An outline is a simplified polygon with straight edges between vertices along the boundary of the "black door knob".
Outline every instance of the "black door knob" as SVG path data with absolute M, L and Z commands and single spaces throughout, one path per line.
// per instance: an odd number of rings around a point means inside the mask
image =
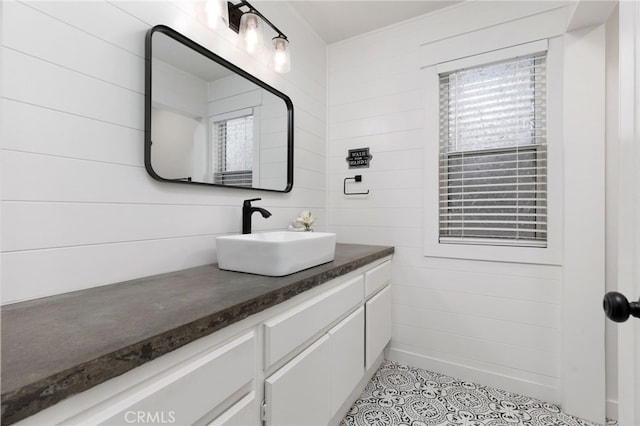
M 629 302 L 627 298 L 623 294 L 616 292 L 609 292 L 605 294 L 603 301 L 603 308 L 608 318 L 616 322 L 623 322 L 627 320 L 630 315 L 636 317 L 640 318 L 640 302 Z

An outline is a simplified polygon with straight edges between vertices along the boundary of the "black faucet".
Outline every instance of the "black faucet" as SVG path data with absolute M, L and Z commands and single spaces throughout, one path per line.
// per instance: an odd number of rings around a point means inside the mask
M 251 206 L 251 202 L 261 200 L 261 198 L 256 198 L 252 199 L 244 200 L 243 204 L 242 213 L 242 234 L 251 234 L 251 217 L 254 212 L 260 212 L 263 217 L 267 218 L 271 216 L 271 213 L 267 210 L 263 208 Z

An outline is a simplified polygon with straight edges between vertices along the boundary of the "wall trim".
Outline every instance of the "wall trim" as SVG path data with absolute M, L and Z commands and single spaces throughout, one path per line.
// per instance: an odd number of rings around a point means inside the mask
M 559 36 L 563 34 L 565 29 L 565 9 L 561 7 L 544 12 L 522 17 L 511 21 L 499 23 L 450 37 L 425 43 L 420 46 L 420 67 L 424 68 L 438 64 L 523 44 L 535 41 Z M 507 33 L 510 37 L 504 37 Z
M 463 365 L 445 360 L 422 355 L 400 349 L 390 348 L 385 353 L 385 358 L 391 361 L 443 374 L 520 394 L 539 399 L 543 401 L 558 404 L 560 403 L 560 390 L 559 381 L 557 381 L 557 386 L 553 387 L 543 384 L 504 375 Z
M 605 325 L 602 313 L 601 299 L 605 291 L 605 74 L 605 29 L 603 25 L 564 34 L 563 118 L 564 176 L 564 259 L 563 272 L 561 357 L 562 405 L 567 413 L 598 423 L 604 423 L 606 406 L 605 359 Z
M 440 257 L 447 258 L 547 265 L 562 265 L 564 254 L 563 228 L 564 208 L 563 145 L 563 88 L 564 46 L 562 37 L 553 37 L 542 42 L 538 40 L 528 40 L 523 46 L 537 46 L 548 45 L 547 54 L 547 117 L 548 123 L 547 136 L 549 165 L 547 202 L 550 213 L 548 217 L 548 239 L 546 248 L 460 244 L 439 244 L 439 125 L 439 95 L 438 64 L 422 69 L 425 88 L 425 125 L 424 172 L 423 253 L 425 257 Z M 491 50 L 479 55 L 504 55 L 503 50 Z M 526 22 L 529 26 L 531 21 L 521 20 L 522 26 Z M 448 54 L 453 56 L 454 50 Z M 468 56 L 460 59 L 468 60 Z
M 606 418 L 609 419 L 618 420 L 618 401 L 616 400 L 608 399 L 606 402 Z

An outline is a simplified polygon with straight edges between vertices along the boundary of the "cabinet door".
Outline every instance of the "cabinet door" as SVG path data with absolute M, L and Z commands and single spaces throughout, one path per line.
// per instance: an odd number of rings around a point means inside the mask
M 382 351 L 391 338 L 391 299 L 390 286 L 386 287 L 365 303 L 366 315 L 366 369 L 368 370 Z
M 331 354 L 331 417 L 333 417 L 355 388 L 362 378 L 365 372 L 364 367 L 364 332 L 365 328 L 364 319 L 364 308 L 361 307 L 329 331 Z
M 265 381 L 265 399 L 267 406 L 267 425 L 281 426 L 326 425 L 330 418 L 330 353 L 329 336 L 325 334 L 308 348 L 282 367 Z

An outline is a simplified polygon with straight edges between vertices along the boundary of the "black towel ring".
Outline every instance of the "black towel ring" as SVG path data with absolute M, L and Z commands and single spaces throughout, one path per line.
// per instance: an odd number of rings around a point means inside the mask
M 353 180 L 356 182 L 361 182 L 362 180 L 362 175 L 356 175 L 353 177 L 348 177 L 344 179 L 343 191 L 345 195 L 365 195 L 369 194 L 369 189 L 365 192 L 347 192 L 346 186 L 347 184 L 347 180 Z

